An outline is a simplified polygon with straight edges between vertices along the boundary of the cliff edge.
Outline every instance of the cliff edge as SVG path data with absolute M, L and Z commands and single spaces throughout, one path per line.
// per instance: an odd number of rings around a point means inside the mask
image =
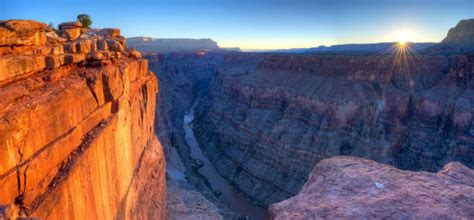
M 155 100 L 157 89 L 157 78 L 148 69 L 148 64 L 136 50 L 127 50 L 125 37 L 120 36 L 120 29 L 86 29 L 78 22 L 62 23 L 57 31 L 43 23 L 26 20 L 0 21 L 0 112 L 0 218 L 33 217 L 44 219 L 133 219 L 147 218 L 163 219 L 165 215 L 165 162 L 163 152 L 154 132 Z
M 436 48 L 440 49 L 446 52 L 469 53 L 474 53 L 474 19 L 465 19 L 467 20 L 462 20 L 454 27 L 450 29 L 447 35 L 440 43 Z
M 311 174 L 308 181 L 303 187 L 298 195 L 287 200 L 271 205 L 269 209 L 271 219 L 418 219 L 472 219 L 474 215 L 474 171 L 457 162 L 448 163 L 442 170 L 437 173 L 403 171 L 387 165 L 380 164 L 376 162 L 360 158 L 339 156 L 323 160 L 316 165 Z

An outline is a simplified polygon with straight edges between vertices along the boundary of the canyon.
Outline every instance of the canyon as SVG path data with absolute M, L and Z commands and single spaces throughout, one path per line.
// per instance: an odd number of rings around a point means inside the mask
M 474 164 L 472 103 L 474 97 L 472 79 L 474 57 L 466 55 L 449 57 L 423 55 L 424 66 L 409 65 L 410 72 L 400 69 L 391 70 L 394 57 L 375 58 L 370 56 L 278 55 L 257 55 L 253 57 L 230 57 L 216 69 L 215 77 L 210 85 L 209 95 L 198 109 L 197 118 L 194 128 L 197 138 L 220 173 L 258 203 L 266 206 L 296 194 L 306 181 L 309 173 L 320 160 L 339 155 L 357 156 L 392 165 L 400 169 L 432 171 L 437 171 L 450 161 L 459 161 L 472 168 Z
M 48 219 L 233 219 L 434 218 L 474 218 L 474 111 L 474 56 L 470 51 L 474 23 L 473 19 L 460 22 L 440 44 L 426 45 L 416 51 L 392 44 L 392 53 L 377 55 L 362 53 L 294 54 L 270 53 L 247 53 L 222 49 L 213 40 L 128 38 L 121 36 L 119 29 L 87 29 L 77 22 L 62 23 L 57 30 L 37 21 L 19 20 L 0 21 L 0 169 L 0 219 L 23 217 Z
M 474 166 L 472 103 L 473 99 L 473 56 L 467 53 L 445 53 L 435 45 L 436 51 L 430 47 L 423 51 L 407 51 L 395 48 L 394 53 L 381 56 L 362 54 L 320 54 L 312 55 L 253 53 L 209 53 L 204 55 L 197 53 L 171 53 L 159 62 L 165 75 L 174 75 L 173 90 L 179 100 L 187 100 L 185 105 L 179 104 L 175 112 L 179 121 L 173 125 L 178 138 L 183 137 L 179 130 L 183 123 L 182 116 L 195 100 L 199 99 L 192 125 L 193 131 L 201 149 L 217 171 L 238 191 L 258 206 L 265 207 L 300 194 L 314 167 L 322 160 L 336 156 L 343 155 L 365 158 L 393 166 L 392 170 L 404 170 L 438 172 L 452 160 L 462 163 L 456 171 L 471 178 L 465 171 Z M 177 141 L 171 146 L 180 149 L 181 157 L 190 157 L 190 149 L 184 141 Z M 466 200 L 467 206 L 459 212 L 466 216 L 472 213 L 472 200 Z M 299 211 L 290 205 L 293 199 L 278 208 L 285 209 Z M 279 218 L 275 210 L 270 208 L 270 218 Z M 472 186 L 465 180 L 463 190 L 472 190 Z M 185 87 L 196 88 L 184 93 Z M 196 72 L 196 66 L 207 68 Z M 438 46 L 448 47 L 444 42 Z M 342 177 L 337 183 L 345 181 Z M 383 172 L 374 175 L 383 176 Z M 415 177 L 419 172 L 412 172 Z

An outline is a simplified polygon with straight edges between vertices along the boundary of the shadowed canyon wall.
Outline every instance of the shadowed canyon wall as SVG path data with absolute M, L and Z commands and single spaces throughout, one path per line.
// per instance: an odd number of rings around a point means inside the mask
M 126 50 L 125 40 L 118 29 L 86 30 L 76 23 L 60 24 L 60 30 L 52 30 L 42 23 L 31 21 L 0 21 L 0 121 L 0 217 L 38 217 L 44 219 L 162 219 L 166 216 L 165 201 L 165 161 L 161 146 L 154 133 L 155 104 L 157 89 L 157 78 L 148 69 L 148 64 L 136 50 Z
M 221 174 L 243 192 L 263 205 L 275 203 L 296 194 L 307 180 L 307 176 L 318 161 L 337 155 L 348 155 L 366 158 L 395 166 L 400 169 L 437 171 L 450 161 L 459 161 L 470 167 L 474 167 L 474 139 L 473 106 L 474 96 L 473 69 L 474 57 L 469 55 L 410 57 L 406 63 L 396 55 L 378 56 L 309 55 L 271 55 L 235 56 L 229 55 L 224 63 L 218 66 L 206 100 L 201 104 L 194 130 L 202 146 Z
M 182 53 L 175 52 L 166 54 L 144 53 L 144 57 L 149 61 L 150 68 L 160 80 L 159 94 L 157 98 L 156 130 L 159 138 L 164 147 L 167 161 L 167 207 L 169 219 L 194 219 L 198 218 L 207 219 L 237 219 L 240 215 L 230 210 L 227 203 L 219 200 L 204 178 L 197 171 L 199 164 L 190 157 L 190 149 L 185 140 L 185 133 L 183 129 L 183 117 L 199 96 L 207 94 L 207 88 L 212 76 L 215 65 L 223 58 L 221 54 L 212 54 L 200 55 L 196 52 Z M 177 166 L 182 173 L 176 176 Z

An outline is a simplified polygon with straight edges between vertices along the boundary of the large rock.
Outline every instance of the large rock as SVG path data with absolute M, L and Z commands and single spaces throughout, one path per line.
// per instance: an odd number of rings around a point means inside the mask
M 0 46 L 25 45 L 43 45 L 46 43 L 46 39 L 45 30 L 47 26 L 46 24 L 35 21 L 29 20 L 9 20 L 5 21 L 0 21 Z
M 450 29 L 446 37 L 440 44 L 440 46 L 447 47 L 452 49 L 458 52 L 474 52 L 474 19 L 469 19 L 465 20 L 461 20 L 455 27 Z
M 120 29 L 112 28 L 105 28 L 100 30 L 99 29 L 98 34 L 107 38 L 115 38 L 119 36 L 120 36 Z
M 68 40 L 62 37 L 59 37 L 56 32 L 52 31 L 46 33 L 47 41 L 49 43 L 53 44 L 57 44 L 62 43 L 67 41 Z
M 70 29 L 66 29 L 62 30 L 59 32 L 62 37 L 68 39 L 70 41 L 71 41 L 75 40 L 79 38 L 81 34 L 81 28 L 68 28 Z
M 21 45 L 1 52 L 0 65 L 0 218 L 33 217 L 48 219 L 164 219 L 166 215 L 165 196 L 165 161 L 161 145 L 154 133 L 155 102 L 157 90 L 157 79 L 148 69 L 147 61 L 126 56 L 124 51 L 109 51 L 105 40 L 97 36 L 87 36 L 83 39 L 66 42 L 50 33 L 48 45 Z M 7 22 L 0 28 L 9 27 L 12 33 L 33 33 L 24 22 Z M 35 31 L 42 30 L 42 25 L 35 27 L 32 21 Z M 80 28 L 69 28 L 61 31 L 75 30 Z M 116 42 L 122 48 L 126 46 Z
M 38 56 L 16 55 L 5 55 L 0 57 L 0 85 L 13 81 L 20 78 L 25 77 L 32 74 L 42 70 L 46 67 L 45 60 L 45 56 Z
M 64 22 L 58 25 L 59 29 L 62 30 L 77 28 L 82 28 L 83 26 L 81 22 L 75 21 L 73 22 Z
M 450 29 L 447 35 L 440 43 L 433 46 L 433 47 L 429 48 L 424 51 L 425 53 L 442 54 L 453 54 L 474 53 L 474 19 L 468 19 L 466 20 L 461 20 L 455 27 Z
M 438 173 L 402 171 L 390 166 L 364 159 L 351 157 L 335 157 L 330 159 L 323 160 L 316 165 L 312 172 L 308 181 L 296 196 L 284 201 L 271 205 L 269 209 L 271 219 L 417 219 L 474 219 L 474 171 L 456 162 L 449 163 Z

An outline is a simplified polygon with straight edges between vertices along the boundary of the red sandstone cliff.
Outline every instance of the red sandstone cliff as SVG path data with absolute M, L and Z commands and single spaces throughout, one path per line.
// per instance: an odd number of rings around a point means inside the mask
M 73 23 L 62 26 L 60 31 L 49 30 L 45 24 L 33 21 L 0 21 L 0 101 L 0 217 L 30 216 L 45 219 L 138 219 L 148 218 L 161 219 L 165 217 L 165 163 L 161 146 L 154 134 L 155 99 L 157 91 L 157 79 L 148 69 L 148 63 L 135 51 L 125 51 L 126 44 L 118 29 L 86 30 Z

